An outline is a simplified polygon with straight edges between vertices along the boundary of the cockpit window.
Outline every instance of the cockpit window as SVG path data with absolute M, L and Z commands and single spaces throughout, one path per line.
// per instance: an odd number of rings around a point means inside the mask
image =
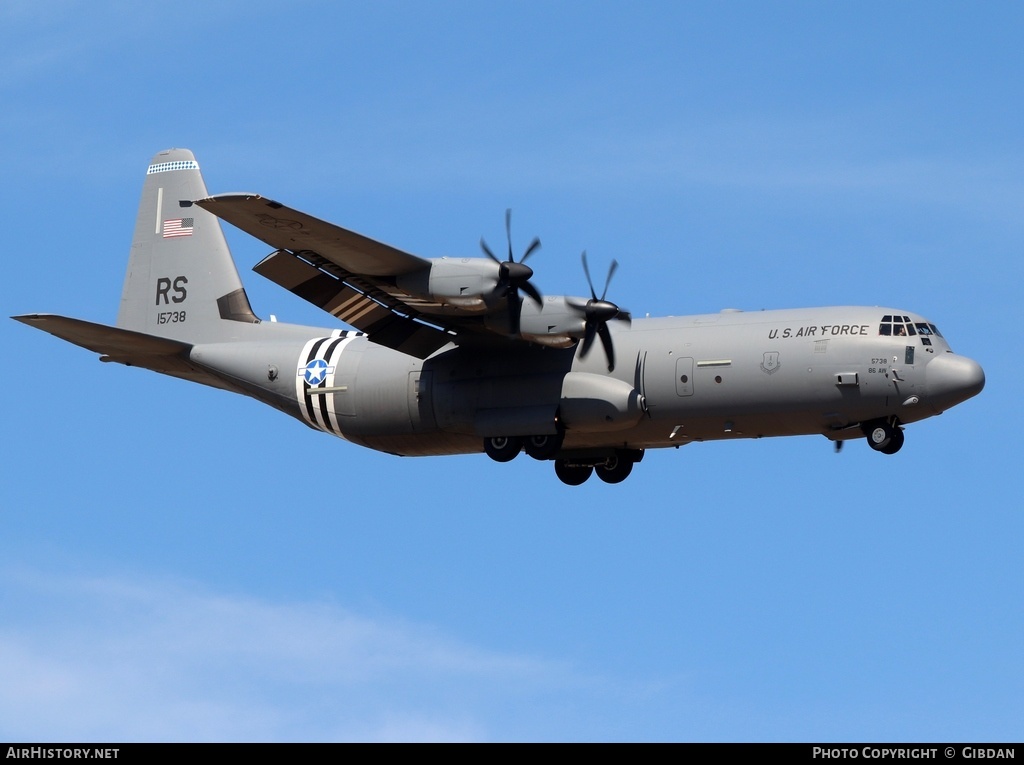
M 939 337 L 943 337 L 941 333 L 934 324 L 928 324 L 929 327 L 935 335 Z
M 887 315 L 882 318 L 879 329 L 879 335 L 886 336 L 912 336 L 917 334 L 917 329 L 915 329 L 915 324 L 910 321 L 909 317 L 896 315 L 893 316 Z M 923 326 L 918 323 L 917 327 Z
M 933 334 L 931 329 L 928 324 L 924 323 L 916 323 L 915 326 L 919 334 L 923 336 L 927 336 Z

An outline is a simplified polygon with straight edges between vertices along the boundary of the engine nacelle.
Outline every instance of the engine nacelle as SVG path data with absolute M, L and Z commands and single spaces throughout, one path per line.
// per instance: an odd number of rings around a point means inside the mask
M 413 295 L 466 310 L 486 314 L 484 320 L 487 327 L 498 334 L 510 334 L 510 321 L 505 305 L 504 287 L 498 291 L 502 264 L 483 258 L 442 258 L 430 260 L 430 268 L 398 276 L 395 281 L 399 288 Z M 548 296 L 543 298 L 541 306 L 525 295 L 520 298 L 519 335 L 527 341 L 558 348 L 568 348 L 586 334 L 586 316 L 580 309 L 569 304 L 565 296 Z M 582 298 L 575 298 L 577 304 L 585 302 Z
M 545 296 L 540 307 L 529 298 L 523 299 L 520 310 L 520 336 L 525 340 L 552 347 L 564 348 L 572 346 L 576 341 L 584 336 L 586 327 L 584 314 L 567 303 L 565 296 Z M 496 332 L 508 332 L 508 321 L 505 312 L 497 312 L 486 317 L 486 325 Z
M 398 276 L 396 282 L 399 288 L 417 296 L 456 306 L 463 309 L 485 311 L 490 303 L 500 276 L 500 265 L 487 258 L 440 258 L 430 260 L 430 268 Z

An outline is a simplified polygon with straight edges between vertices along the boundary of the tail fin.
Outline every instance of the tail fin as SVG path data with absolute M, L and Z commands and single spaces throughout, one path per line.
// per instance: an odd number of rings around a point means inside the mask
M 191 203 L 208 195 L 199 167 L 191 150 L 171 149 L 156 154 L 147 170 L 117 322 L 118 327 L 155 336 L 190 342 L 214 342 L 231 338 L 235 333 L 230 322 L 255 323 L 259 321 L 252 311 L 217 218 Z

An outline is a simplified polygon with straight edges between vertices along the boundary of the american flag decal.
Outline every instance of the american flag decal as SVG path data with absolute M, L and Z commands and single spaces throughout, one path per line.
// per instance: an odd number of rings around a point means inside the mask
M 163 221 L 163 238 L 170 238 L 190 236 L 193 234 L 194 222 L 194 218 L 180 218 L 178 219 L 171 219 Z

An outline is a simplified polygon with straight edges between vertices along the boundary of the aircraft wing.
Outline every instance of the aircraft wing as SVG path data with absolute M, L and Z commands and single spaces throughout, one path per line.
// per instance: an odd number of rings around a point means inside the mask
M 312 252 L 304 251 L 301 255 L 279 249 L 256 265 L 254 271 L 367 334 L 370 340 L 422 359 L 456 339 L 454 334 L 436 321 L 424 319 L 412 304 L 418 301 L 393 288 L 389 292 L 379 286 L 375 280 L 350 274 Z
M 473 311 L 411 294 L 397 286 L 397 277 L 430 270 L 431 262 L 250 192 L 214 196 L 195 201 L 197 205 L 277 249 L 253 268 L 256 272 L 367 334 L 370 340 L 423 359 L 450 342 L 474 337 L 478 341 L 503 343 L 509 340 L 485 329 L 478 310 Z
M 309 251 L 314 252 L 347 272 L 372 277 L 397 276 L 428 268 L 429 262 L 411 254 L 252 193 L 233 193 L 213 196 L 194 202 L 199 206 L 262 241 L 277 249 L 298 252 Z

